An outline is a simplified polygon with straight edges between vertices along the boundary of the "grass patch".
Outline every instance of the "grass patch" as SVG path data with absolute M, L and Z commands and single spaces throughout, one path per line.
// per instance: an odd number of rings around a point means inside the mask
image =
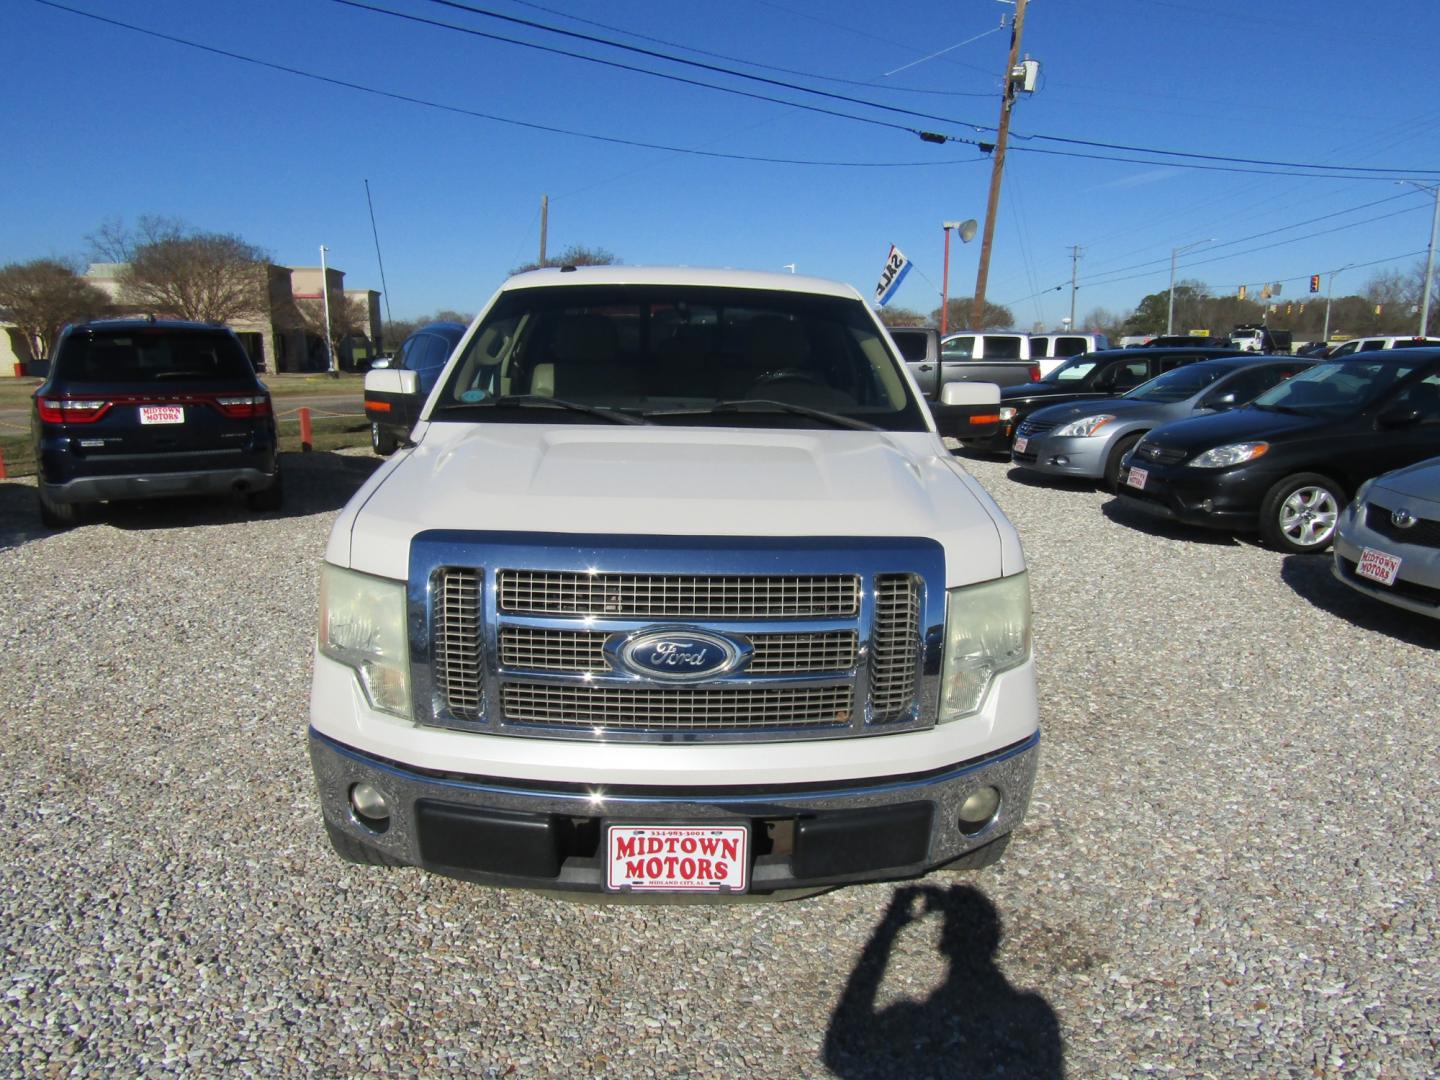
M 369 423 L 353 418 L 318 419 L 312 423 L 312 450 L 319 452 L 369 446 Z M 34 476 L 35 462 L 30 436 L 26 435 L 0 437 L 0 450 L 9 477 Z M 277 428 L 281 452 L 301 452 L 298 420 L 278 421 Z

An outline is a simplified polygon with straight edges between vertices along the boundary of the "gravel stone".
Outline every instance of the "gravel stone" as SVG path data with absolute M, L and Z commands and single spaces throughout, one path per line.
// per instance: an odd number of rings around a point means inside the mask
M 376 461 L 367 455 L 290 455 L 285 512 L 257 515 L 228 500 L 121 507 L 67 534 L 41 528 L 28 482 L 0 481 L 0 568 L 8 595 L 0 610 L 0 821 L 9 849 L 0 863 L 0 1071 L 10 1075 L 93 1074 L 406 1077 L 1005 1076 L 1433 1076 L 1440 1064 L 1440 890 L 1434 881 L 1440 824 L 1438 623 L 1372 604 L 1332 580 L 1325 556 L 1286 556 L 1241 539 L 1137 521 L 1092 486 L 1029 483 L 1001 462 L 962 458 L 1020 528 L 1031 570 L 1045 746 L 1030 816 L 998 867 L 898 886 L 862 886 L 788 904 L 656 907 L 599 905 L 475 887 L 415 871 L 349 866 L 329 853 L 310 778 L 304 739 L 318 568 L 330 522 Z

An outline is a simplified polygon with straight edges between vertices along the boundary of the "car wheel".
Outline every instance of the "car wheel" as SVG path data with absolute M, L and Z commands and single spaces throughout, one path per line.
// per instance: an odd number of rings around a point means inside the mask
M 395 437 L 382 429 L 378 422 L 372 422 L 371 429 L 371 442 L 373 452 L 380 456 L 388 456 L 396 450 L 398 444 Z
M 1316 553 L 1325 550 L 1332 541 L 1340 513 L 1347 500 L 1339 486 L 1327 476 L 1306 473 L 1288 477 L 1272 487 L 1262 502 L 1260 513 L 1260 527 L 1262 538 L 1271 546 L 1290 553 Z
M 1136 433 L 1122 438 L 1112 450 L 1106 461 L 1103 479 L 1105 487 L 1112 492 L 1118 491 L 1120 484 L 1121 461 L 1138 443 L 1142 437 L 1143 433 Z
M 38 488 L 39 515 L 42 523 L 47 527 L 57 529 L 68 529 L 80 525 L 86 517 L 85 508 L 79 504 L 69 503 L 58 503 L 49 498 L 42 483 Z
M 249 509 L 262 512 L 281 510 L 283 503 L 283 487 L 282 476 L 277 473 L 274 483 L 269 487 L 259 491 L 251 492 L 246 495 L 246 502 Z

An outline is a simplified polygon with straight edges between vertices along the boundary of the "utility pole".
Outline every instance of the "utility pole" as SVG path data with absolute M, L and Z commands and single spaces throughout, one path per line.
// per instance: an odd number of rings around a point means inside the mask
M 1430 192 L 1434 195 L 1435 203 L 1421 302 L 1418 336 L 1423 337 L 1427 336 L 1427 330 L 1434 270 L 1437 236 L 1440 232 L 1440 186 L 1431 187 L 1408 181 L 1404 182 Z
M 540 229 L 539 260 L 542 267 L 545 263 L 546 257 L 548 226 L 548 194 L 542 195 Z
M 1070 329 L 1075 329 L 1076 300 L 1078 263 L 1082 250 L 1079 245 L 1072 245 L 1072 269 L 1070 315 Z
M 1015 82 L 1014 73 L 1019 57 L 1027 0 L 1016 0 L 1016 9 L 1009 53 L 1004 75 L 1004 85 L 996 143 L 993 153 L 992 171 L 976 283 L 971 311 L 971 329 L 980 329 L 982 325 L 989 266 L 995 221 L 997 214 L 1010 119 L 1015 97 Z
M 324 310 L 325 340 L 328 359 L 327 370 L 332 377 L 338 377 L 337 358 L 332 344 L 328 281 L 328 270 L 326 264 L 327 247 L 322 244 L 319 248 L 321 261 L 322 279 L 322 302 Z

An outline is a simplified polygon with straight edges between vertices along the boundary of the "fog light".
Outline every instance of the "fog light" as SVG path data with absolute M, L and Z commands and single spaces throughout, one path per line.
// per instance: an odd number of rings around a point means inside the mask
M 977 789 L 967 796 L 960 807 L 958 827 L 963 833 L 972 834 L 981 830 L 993 820 L 998 810 L 1001 799 L 1000 792 L 994 787 L 987 786 Z
M 1070 463 L 1067 455 L 1057 455 L 1052 458 L 1052 464 L 1058 466 L 1066 466 Z
M 387 798 L 381 790 L 368 782 L 361 782 L 352 787 L 350 793 L 351 806 L 357 817 L 364 823 L 376 825 L 386 822 L 391 814 Z
M 1206 498 L 1199 503 L 1199 509 L 1205 513 L 1211 513 L 1214 509 L 1214 503 L 1212 499 Z

